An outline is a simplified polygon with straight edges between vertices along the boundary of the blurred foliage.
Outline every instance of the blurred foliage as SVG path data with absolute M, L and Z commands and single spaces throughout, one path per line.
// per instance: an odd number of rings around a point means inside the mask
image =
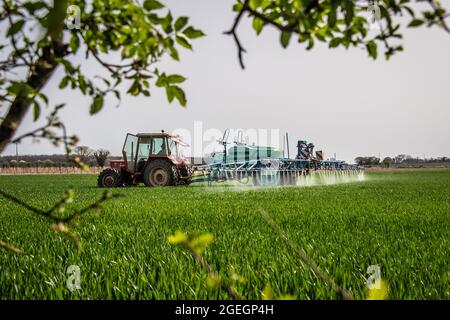
M 188 233 L 178 230 L 174 234 L 167 237 L 168 243 L 175 245 L 179 245 L 188 250 L 199 265 L 208 273 L 206 282 L 206 286 L 211 289 L 217 289 L 222 290 L 232 299 L 241 300 L 245 298 L 237 292 L 236 286 L 240 283 L 245 283 L 245 278 L 238 274 L 233 266 L 229 266 L 227 277 L 222 276 L 210 266 L 202 255 L 202 253 L 212 242 L 214 238 L 211 233 L 204 233 L 196 232 Z M 262 298 L 265 300 L 292 300 L 296 298 L 288 294 L 277 296 L 275 294 L 270 286 L 266 286 L 262 292 Z
M 279 296 L 277 296 L 270 285 L 268 285 L 263 289 L 262 294 L 262 300 L 294 300 L 296 299 L 295 296 L 288 294 L 283 294 Z
M 61 198 L 50 207 L 47 209 L 43 209 L 34 206 L 25 201 L 20 199 L 13 195 L 0 189 L 0 198 L 3 198 L 35 214 L 44 218 L 50 222 L 53 230 L 63 235 L 75 245 L 77 249 L 81 249 L 81 244 L 79 240 L 79 235 L 73 228 L 78 225 L 77 221 L 79 217 L 89 212 L 97 212 L 103 207 L 104 203 L 110 200 L 121 198 L 121 194 L 115 194 L 108 190 L 104 191 L 101 197 L 79 210 L 67 207 L 74 202 L 75 192 L 71 189 L 66 190 Z M 21 253 L 21 250 L 5 242 L 0 240 L 0 247 L 14 253 Z
M 167 237 L 167 241 L 171 244 L 180 246 L 188 250 L 197 263 L 208 273 L 206 281 L 206 286 L 211 289 L 217 289 L 225 291 L 231 299 L 245 299 L 237 292 L 236 285 L 240 283 L 245 283 L 245 279 L 236 272 L 234 267 L 230 265 L 227 277 L 223 277 L 217 272 L 208 263 L 202 255 L 202 253 L 212 242 L 214 238 L 211 233 L 204 233 L 196 232 L 188 233 L 178 230 L 174 234 Z M 382 300 L 387 299 L 389 291 L 389 286 L 387 280 L 382 278 L 376 285 L 368 287 L 366 295 L 367 300 Z M 270 285 L 266 285 L 261 293 L 262 300 L 295 300 L 296 296 L 289 294 L 283 294 L 277 295 Z M 314 268 L 309 266 L 314 273 Z M 349 299 L 354 299 L 350 294 Z
M 367 298 L 369 300 L 382 300 L 387 299 L 389 291 L 389 286 L 387 280 L 383 279 L 381 279 L 379 285 L 379 286 L 368 289 Z
M 14 79 L 9 77 L 20 68 L 26 68 L 32 72 L 35 64 L 46 49 L 53 48 L 53 44 L 56 40 L 65 51 L 56 58 L 65 71 L 59 85 L 60 89 L 68 88 L 80 90 L 84 95 L 92 96 L 91 115 L 99 112 L 103 107 L 105 98 L 109 93 L 120 100 L 119 86 L 124 82 L 127 87 L 127 93 L 134 96 L 142 95 L 149 96 L 152 79 L 156 79 L 156 85 L 165 89 L 170 103 L 176 98 L 183 107 L 187 102 L 184 92 L 179 85 L 186 79 L 179 75 L 168 75 L 154 67 L 165 55 L 179 61 L 179 48 L 192 49 L 191 40 L 204 36 L 203 32 L 189 25 L 189 17 L 173 17 L 171 11 L 155 0 L 136 1 L 122 0 L 96 0 L 92 1 L 76 0 L 58 0 L 52 5 L 47 1 L 20 1 L 4 0 L 0 19 L 7 41 L 1 45 L 0 50 L 9 57 L 0 64 L 3 73 L 0 83 L 0 101 L 9 101 L 24 92 L 32 99 L 35 120 L 40 117 L 41 103 L 48 104 L 48 99 L 40 92 L 40 88 L 34 88 L 26 83 L 26 79 Z M 76 63 L 76 56 L 92 57 L 105 68 L 105 72 L 89 79 L 83 71 L 81 63 Z
M 403 37 L 400 31 L 402 21 L 409 20 L 407 27 L 412 28 L 423 26 L 437 26 L 450 33 L 446 20 L 449 16 L 444 7 L 437 0 L 359 0 L 355 1 L 345 0 L 238 0 L 233 8 L 238 14 L 232 29 L 226 33 L 234 35 L 238 46 L 240 58 L 244 50 L 237 37 L 236 28 L 244 12 L 252 18 L 252 27 L 258 35 L 269 25 L 276 28 L 280 31 L 280 43 L 285 49 L 293 39 L 301 43 L 305 43 L 308 50 L 312 49 L 317 42 L 327 43 L 329 48 L 346 47 L 362 47 L 366 49 L 370 57 L 374 59 L 378 58 L 379 45 L 383 47 L 384 54 L 387 60 L 397 52 L 402 51 L 403 47 L 399 41 Z M 427 6 L 419 6 L 422 2 Z

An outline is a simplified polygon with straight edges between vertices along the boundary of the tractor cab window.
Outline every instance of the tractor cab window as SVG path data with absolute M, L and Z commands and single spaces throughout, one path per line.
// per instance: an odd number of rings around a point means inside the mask
M 151 154 L 154 155 L 159 156 L 163 156 L 167 155 L 166 145 L 165 140 L 164 138 L 153 138 L 153 141 Z
M 151 138 L 141 137 L 139 141 L 138 153 L 138 157 L 137 161 L 143 160 L 145 161 L 147 160 L 150 153 L 151 143 Z
M 177 158 L 179 157 L 178 148 L 178 143 L 172 140 L 169 140 L 169 150 L 170 154 Z
M 130 134 L 128 134 L 124 144 L 123 151 L 125 159 L 126 158 L 129 170 L 133 170 L 134 168 L 135 163 L 134 160 L 135 160 L 138 137 L 134 135 Z

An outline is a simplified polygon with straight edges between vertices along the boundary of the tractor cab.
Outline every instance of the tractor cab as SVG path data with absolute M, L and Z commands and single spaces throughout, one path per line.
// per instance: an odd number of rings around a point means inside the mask
M 175 136 L 165 133 L 140 133 L 136 135 L 128 133 L 126 137 L 122 152 L 124 162 L 125 170 L 132 173 L 142 172 L 145 165 L 149 160 L 160 158 L 169 159 L 176 164 L 187 161 L 182 155 L 181 148 L 188 145 Z
M 123 160 L 110 161 L 111 168 L 107 168 L 100 174 L 98 183 L 100 187 L 109 187 L 117 185 L 133 185 L 143 182 L 148 186 L 162 186 L 188 183 L 191 177 L 192 172 L 192 168 L 188 160 L 183 157 L 182 148 L 188 146 L 178 136 L 169 134 L 163 131 L 159 133 L 149 133 L 127 134 L 122 150 Z

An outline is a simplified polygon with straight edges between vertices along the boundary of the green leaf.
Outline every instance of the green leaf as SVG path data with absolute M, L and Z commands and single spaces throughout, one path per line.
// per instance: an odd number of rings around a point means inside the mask
M 157 80 L 155 84 L 158 87 L 164 87 L 168 85 L 167 78 L 164 72 L 163 74 L 159 75 Z
M 420 19 L 415 19 L 411 21 L 408 25 L 408 27 L 418 27 L 422 25 L 423 23 L 424 25 L 424 21 Z
M 256 31 L 256 32 L 258 36 L 261 32 L 264 26 L 264 21 L 259 18 L 254 18 L 252 24 L 253 29 Z
M 90 114 L 92 115 L 97 113 L 102 109 L 104 102 L 104 100 L 103 95 L 99 94 L 98 94 L 95 96 L 90 108 Z
M 334 48 L 340 45 L 342 41 L 342 38 L 333 38 L 329 43 L 329 48 Z
M 414 9 L 412 9 L 409 7 L 405 5 L 404 4 L 403 8 L 406 12 L 407 11 L 412 18 L 415 18 L 415 14 L 413 10 Z
M 352 1 L 344 1 L 345 20 L 347 26 L 351 26 L 350 25 L 353 20 L 354 14 L 354 5 Z
M 34 100 L 33 103 L 33 118 L 35 122 L 39 117 L 40 115 L 40 105 L 37 103 L 38 102 Z
M 121 99 L 121 95 L 119 91 L 117 90 L 113 90 L 113 92 L 117 100 L 120 101 Z
M 283 48 L 287 48 L 287 47 L 289 44 L 292 34 L 293 33 L 289 32 L 283 31 L 281 34 L 280 41 Z
M 188 49 L 191 49 L 192 51 L 192 47 L 187 38 L 181 35 L 176 35 L 176 42 L 180 45 Z
M 179 55 L 179 54 L 176 48 L 172 47 L 169 47 L 170 55 L 174 60 L 178 61 L 180 60 Z
M 25 83 L 21 82 L 12 82 L 10 86 L 7 88 L 7 92 L 11 95 L 16 96 L 23 95 L 29 97 L 33 97 L 36 93 L 36 92 L 32 87 Z
M 248 6 L 249 4 L 249 7 L 255 10 L 256 9 L 261 5 L 262 1 L 263 0 L 250 0 Z
M 69 42 L 69 46 L 71 50 L 72 53 L 76 53 L 80 45 L 80 39 L 79 39 L 77 34 L 73 34 Z
M 66 88 L 70 79 L 71 78 L 67 76 L 65 77 L 61 80 L 61 81 L 59 85 L 59 89 L 63 89 Z
M 176 98 L 182 106 L 186 106 L 187 101 L 186 98 L 184 91 L 179 87 L 177 86 L 172 86 L 174 93 L 174 94 Z
M 25 22 L 24 20 L 20 20 L 12 24 L 11 25 L 9 29 L 8 28 L 7 36 L 11 36 L 22 30 L 23 26 Z
M 371 57 L 375 60 L 377 57 L 377 44 L 372 40 L 366 44 L 366 47 L 370 57 Z
M 242 10 L 243 8 L 243 4 L 239 2 L 238 2 L 234 4 L 232 8 L 232 9 L 234 12 L 238 12 Z
M 145 0 L 144 3 L 144 7 L 145 9 L 150 11 L 152 10 L 156 10 L 164 8 L 164 6 L 163 4 L 156 0 Z
M 40 1 L 38 2 L 27 2 L 22 5 L 27 9 L 27 10 L 30 14 L 34 14 L 37 11 L 47 7 L 45 3 Z
M 333 8 L 331 8 L 330 12 L 328 14 L 328 24 L 330 28 L 333 28 L 336 24 L 337 19 L 336 10 Z
M 174 93 L 175 95 L 173 88 L 175 87 L 171 86 L 166 86 L 166 92 L 167 98 L 170 103 L 172 102 L 174 98 Z
M 196 29 L 192 27 L 187 27 L 183 32 L 184 35 L 190 39 L 194 39 L 199 38 L 205 36 L 205 34 L 200 30 Z
M 61 64 L 62 63 L 64 67 L 66 72 L 69 74 L 73 74 L 75 73 L 77 69 L 73 66 L 71 62 L 67 60 L 61 60 Z
M 127 92 L 133 96 L 135 96 L 139 95 L 141 88 L 141 86 L 138 80 L 137 79 L 133 81 L 133 84 L 132 84 Z
M 161 22 L 161 25 L 165 33 L 171 33 L 173 30 L 172 24 L 173 20 L 173 18 L 171 13 L 170 10 Z
M 188 21 L 188 17 L 186 17 L 182 16 L 177 19 L 174 26 L 176 31 L 180 31 L 182 29 L 187 25 Z
M 40 98 L 45 104 L 48 104 L 48 100 L 47 96 L 42 93 L 37 93 L 36 96 Z
M 306 48 L 307 50 L 311 50 L 313 48 L 314 44 L 314 39 L 311 35 L 311 37 L 309 37 L 308 42 L 308 46 Z
M 325 42 L 326 40 L 326 36 L 325 32 L 324 32 L 320 30 L 319 31 L 315 33 L 316 38 L 320 41 Z
M 170 75 L 167 77 L 167 81 L 172 84 L 181 83 L 185 81 L 186 79 L 185 77 L 177 74 L 172 74 L 174 75 Z

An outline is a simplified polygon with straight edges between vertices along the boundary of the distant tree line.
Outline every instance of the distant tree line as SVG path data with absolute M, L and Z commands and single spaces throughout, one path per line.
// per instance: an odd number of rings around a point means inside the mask
M 398 165 L 402 164 L 407 165 L 417 164 L 436 163 L 450 163 L 450 158 L 445 156 L 441 157 L 433 158 L 423 158 L 413 157 L 409 155 L 400 154 L 394 157 L 385 157 L 382 161 L 380 158 L 372 156 L 361 156 L 354 159 L 356 164 L 363 166 L 377 166 L 381 165 L 384 167 L 389 167 L 393 164 Z
M 93 150 L 85 146 L 78 146 L 69 157 L 63 154 L 41 155 L 27 155 L 15 156 L 17 155 L 0 156 L 0 167 L 4 168 L 11 167 L 73 167 L 74 165 L 72 160 L 76 158 L 91 167 L 96 167 L 94 166 L 102 167 L 106 166 L 109 160 L 121 159 L 121 157 L 110 156 L 110 151 L 102 149 Z
M 354 159 L 356 164 L 361 165 L 367 166 L 368 165 L 377 165 L 380 163 L 380 159 L 377 157 L 369 156 L 371 157 L 358 157 Z

